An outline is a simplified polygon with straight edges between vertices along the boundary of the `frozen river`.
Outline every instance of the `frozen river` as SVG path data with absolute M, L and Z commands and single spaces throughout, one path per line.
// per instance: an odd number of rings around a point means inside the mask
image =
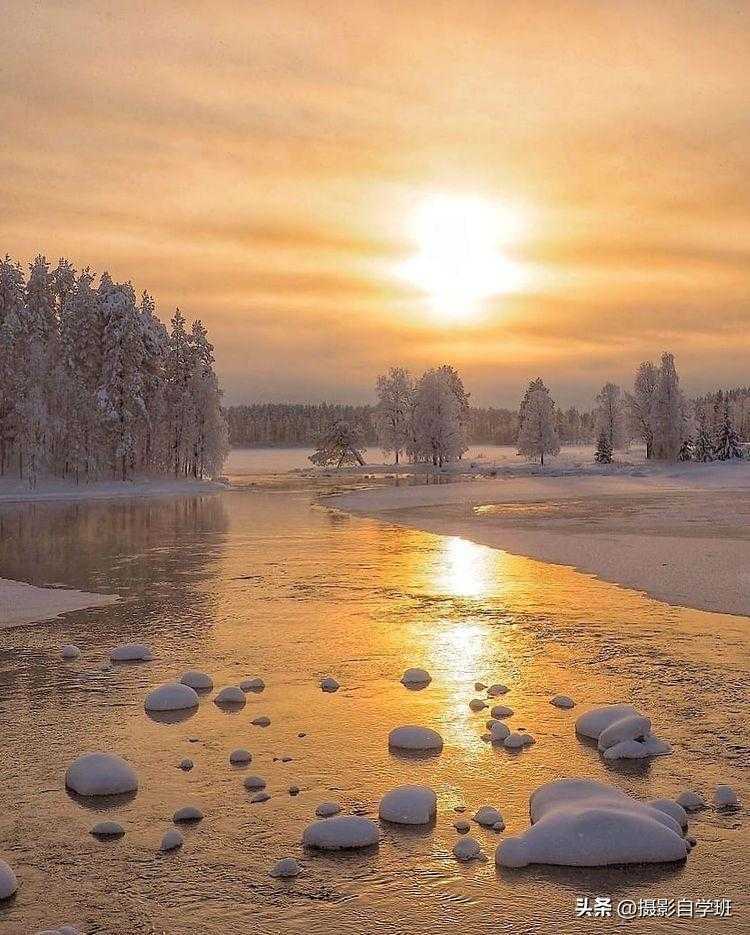
M 1 935 L 21 935 L 68 921 L 105 935 L 285 933 L 424 933 L 571 932 L 618 927 L 620 922 L 575 920 L 575 898 L 583 894 L 634 898 L 732 898 L 735 915 L 717 923 L 723 933 L 748 931 L 749 813 L 702 812 L 690 821 L 698 843 L 685 865 L 607 870 L 538 868 L 497 872 L 492 859 L 500 834 L 476 829 L 490 862 L 463 866 L 451 858 L 455 804 L 499 806 L 511 835 L 527 827 L 529 792 L 559 776 L 591 776 L 648 798 L 730 782 L 748 800 L 748 619 L 674 608 L 580 574 L 467 542 L 338 514 L 316 505 L 309 491 L 253 489 L 213 495 L 142 501 L 10 505 L 0 508 L 0 577 L 121 594 L 120 603 L 0 633 L 0 715 L 2 722 L 0 849 L 23 880 L 17 897 L 0 908 Z M 422 829 L 383 827 L 379 848 L 346 855 L 304 854 L 298 842 L 318 803 L 337 799 L 346 811 L 374 815 L 383 792 L 404 781 L 425 782 L 438 792 L 438 820 Z M 605 765 L 596 750 L 576 739 L 572 721 L 586 705 L 628 700 L 653 718 L 655 731 L 675 746 L 675 755 L 624 768 Z M 142 710 L 145 692 L 191 667 L 211 672 L 217 688 L 257 674 L 268 684 L 240 713 L 227 715 L 205 697 L 195 715 L 178 723 L 155 723 Z M 115 750 L 134 764 L 142 782 L 137 797 L 97 811 L 65 794 L 63 772 L 78 753 Z M 475 680 L 508 683 L 513 726 L 530 729 L 538 743 L 517 755 L 480 740 L 486 714 L 469 711 Z M 442 756 L 414 761 L 388 753 L 387 732 L 406 722 L 434 726 L 446 739 Z M 176 807 L 197 804 L 206 814 L 178 852 L 161 856 L 156 849 Z M 111 646 L 124 641 L 148 641 L 157 656 L 153 663 L 99 670 Z M 287 854 L 301 858 L 306 872 L 290 884 L 268 878 L 271 862 Z M 126 826 L 125 838 L 102 844 L 87 833 L 105 814 Z M 637 932 L 695 931 L 706 923 L 676 919 L 638 921 Z M 415 665 L 430 669 L 434 682 L 422 692 L 407 691 L 398 681 L 404 668 Z M 271 800 L 253 805 L 241 781 L 249 771 L 266 777 Z M 228 765 L 228 752 L 242 745 L 254 754 L 248 770 Z M 550 707 L 549 698 L 562 691 L 580 703 L 572 714 Z M 61 662 L 58 648 L 69 641 L 84 649 L 80 660 Z M 330 673 L 343 685 L 337 694 L 321 694 L 317 681 Z M 196 761 L 189 774 L 176 768 L 183 756 Z M 249 723 L 260 713 L 271 717 L 267 729 Z M 303 789 L 295 798 L 286 792 L 291 782 Z

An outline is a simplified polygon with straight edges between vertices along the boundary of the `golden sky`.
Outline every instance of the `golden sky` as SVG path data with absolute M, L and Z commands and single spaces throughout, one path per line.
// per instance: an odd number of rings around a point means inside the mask
M 688 391 L 750 380 L 748 320 L 750 289 L 750 3 L 717 0 L 399 0 L 246 0 L 242 2 L 5 2 L 0 80 L 0 248 L 26 263 L 37 251 L 109 272 L 153 293 L 164 318 L 177 303 L 189 317 L 201 317 L 211 332 L 228 401 L 322 399 L 368 401 L 377 373 L 396 363 L 418 370 L 447 360 L 459 367 L 477 403 L 515 404 L 525 381 L 541 373 L 559 402 L 586 404 L 605 379 L 626 383 L 638 361 L 673 349 Z M 485 301 L 476 317 L 454 323 L 434 314 L 431 299 L 397 272 L 416 250 L 412 222 L 420 204 L 436 194 L 468 196 L 505 207 L 521 221 L 503 253 L 524 271 L 523 285 Z

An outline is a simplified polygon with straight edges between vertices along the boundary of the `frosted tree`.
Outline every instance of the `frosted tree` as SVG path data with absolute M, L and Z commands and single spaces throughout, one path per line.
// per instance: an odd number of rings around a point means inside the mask
M 457 460 L 466 450 L 461 403 L 450 375 L 444 367 L 427 371 L 416 384 L 414 393 L 412 455 L 415 461 L 429 461 L 435 466 L 442 466 L 447 462 Z
M 376 386 L 378 401 L 374 415 L 375 424 L 379 443 L 384 454 L 393 454 L 398 466 L 401 453 L 405 451 L 409 441 L 411 429 L 411 414 L 414 389 L 413 382 L 407 370 L 400 368 L 391 368 L 387 374 L 378 377 Z
M 659 370 L 650 360 L 640 363 L 635 375 L 633 393 L 625 394 L 625 405 L 630 432 L 632 437 L 639 437 L 645 442 L 647 459 L 651 459 L 653 455 L 653 431 L 652 418 L 654 402 L 659 375 Z
M 557 455 L 561 449 L 555 423 L 555 406 L 547 387 L 539 380 L 538 385 L 525 396 L 522 402 L 523 417 L 521 422 L 518 441 L 518 453 L 539 459 L 543 467 L 545 455 Z
M 540 390 L 548 393 L 548 391 L 541 377 L 537 377 L 529 383 L 520 402 L 518 415 L 519 429 L 524 420 L 527 407 L 531 397 L 534 393 Z
M 470 396 L 466 391 L 462 380 L 457 370 L 448 364 L 439 367 L 438 371 L 455 397 L 457 405 L 458 430 L 460 434 L 459 445 L 460 449 L 458 456 L 459 460 L 468 448 L 468 441 L 471 419 Z
M 724 414 L 722 424 L 718 435 L 714 452 L 716 460 L 725 460 L 742 459 L 744 456 L 740 441 L 732 422 L 729 399 L 726 399 L 724 406 Z
M 23 383 L 23 362 L 19 357 L 19 340 L 24 303 L 25 284 L 22 269 L 6 255 L 0 266 L 0 475 L 4 474 L 19 430 L 19 412 Z
M 597 407 L 596 416 L 598 435 L 605 432 L 611 451 L 624 448 L 627 442 L 625 427 L 625 421 L 621 388 L 613 383 L 606 383 L 602 388 L 596 398 Z
M 359 429 L 352 424 L 344 421 L 338 421 L 333 425 L 322 435 L 317 444 L 314 453 L 308 459 L 317 466 L 332 466 L 341 467 L 348 464 L 365 465 Z
M 685 403 L 679 388 L 679 380 L 672 354 L 666 352 L 662 355 L 652 407 L 651 428 L 653 440 L 653 456 L 658 459 L 670 461 L 676 460 L 682 442 L 685 436 Z
M 688 437 L 683 440 L 678 453 L 678 460 L 682 462 L 688 462 L 694 460 L 694 451 L 692 438 Z
M 594 458 L 597 463 L 612 463 L 613 451 L 609 433 L 603 428 L 598 435 Z
M 709 424 L 704 410 L 700 409 L 698 413 L 697 420 L 698 424 L 697 433 L 693 447 L 693 460 L 700 462 L 710 462 L 714 460 L 715 441 L 709 428 Z
M 208 474 L 213 476 L 219 472 L 228 452 L 228 430 L 220 408 L 221 393 L 213 367 L 214 362 L 213 347 L 208 340 L 207 331 L 198 319 L 193 324 L 190 335 L 193 369 L 190 389 L 194 419 L 193 430 L 193 460 L 191 473 L 197 478 Z

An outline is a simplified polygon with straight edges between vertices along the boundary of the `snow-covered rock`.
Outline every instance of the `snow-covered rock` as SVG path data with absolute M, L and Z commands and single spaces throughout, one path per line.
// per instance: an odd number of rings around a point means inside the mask
M 261 791 L 251 797 L 250 802 L 256 804 L 265 802 L 271 799 L 271 795 L 265 791 Z
M 91 830 L 91 835 L 98 837 L 113 837 L 125 835 L 125 829 L 118 822 L 111 820 L 107 820 L 96 823 Z
M 685 791 L 677 796 L 676 800 L 679 805 L 688 812 L 693 811 L 697 811 L 708 807 L 704 797 L 695 791 Z
M 271 719 L 267 716 L 259 716 L 252 720 L 251 724 L 255 726 L 268 727 L 271 723 Z
M 641 715 L 635 714 L 625 716 L 613 722 L 601 732 L 598 738 L 598 747 L 601 752 L 627 741 L 644 739 L 651 733 L 651 720 Z
M 527 745 L 526 735 L 516 732 L 511 732 L 503 739 L 503 746 L 507 749 L 520 749 Z
M 725 784 L 717 785 L 714 795 L 714 802 L 717 808 L 737 808 L 740 804 L 739 796 L 733 788 Z
M 73 659 L 77 658 L 81 655 L 81 651 L 79 647 L 73 644 L 66 644 L 61 647 L 61 656 L 65 659 Z
M 246 777 L 243 783 L 244 787 L 249 790 L 255 790 L 264 789 L 267 784 L 265 779 L 259 776 L 254 775 Z
M 490 697 L 495 697 L 506 693 L 510 690 L 507 686 L 501 683 L 496 683 L 489 686 L 487 690 L 487 695 Z
M 206 673 L 196 670 L 188 670 L 180 678 L 181 683 L 197 691 L 202 690 L 209 690 L 213 689 L 214 683 L 212 677 Z
M 265 683 L 263 679 L 258 677 L 255 677 L 247 679 L 240 682 L 239 687 L 244 692 L 262 692 L 265 688 Z
M 651 735 L 642 740 L 628 740 L 615 744 L 604 751 L 603 755 L 606 760 L 610 761 L 618 759 L 638 759 L 671 754 L 673 748 L 667 743 Z
M 243 706 L 246 704 L 245 693 L 237 686 L 228 686 L 221 689 L 213 699 L 214 703 L 220 706 Z
M 464 819 L 460 819 L 453 823 L 454 829 L 460 834 L 468 833 L 470 829 L 470 823 Z
M 339 689 L 340 685 L 338 681 L 332 677 L 326 676 L 320 682 L 320 687 L 323 692 L 333 693 Z
M 576 732 L 580 735 L 597 741 L 599 750 L 608 761 L 620 759 L 637 759 L 670 754 L 672 747 L 652 734 L 650 719 L 642 715 L 629 704 L 613 704 L 594 709 L 580 716 L 575 723 Z
M 378 826 L 372 821 L 362 816 L 336 816 L 327 820 L 314 822 L 305 829 L 303 836 L 303 844 L 309 847 L 327 850 L 353 849 L 376 845 L 379 840 Z
M 0 901 L 7 899 L 15 893 L 18 887 L 18 882 L 15 873 L 6 861 L 0 859 Z
M 485 805 L 478 810 L 472 818 L 475 822 L 485 827 L 493 827 L 496 825 L 502 825 L 504 828 L 504 821 L 500 812 L 493 806 Z
M 384 795 L 379 804 L 379 817 L 384 820 L 395 823 L 413 825 L 426 824 L 435 816 L 437 807 L 437 797 L 433 790 L 423 785 L 407 784 L 395 788 Z
M 126 643 L 115 647 L 110 653 L 110 659 L 117 662 L 138 661 L 152 661 L 154 657 L 151 648 L 147 644 L 137 643 Z
M 474 683 L 474 687 L 475 691 L 484 691 L 486 690 L 488 686 L 482 682 L 478 681 Z
M 189 771 L 193 769 L 194 763 L 192 759 L 188 758 L 183 758 L 179 764 L 179 768 L 184 771 Z
M 484 856 L 479 843 L 474 839 L 470 837 L 463 837 L 455 842 L 452 853 L 458 860 L 465 861 L 469 861 L 473 859 L 481 858 Z
M 550 704 L 561 709 L 571 709 L 576 705 L 573 699 L 566 695 L 559 694 L 555 696 L 550 700 Z
M 489 730 L 489 740 L 493 743 L 502 743 L 511 733 L 507 725 L 501 721 L 496 720 L 491 723 Z
M 153 689 L 146 697 L 144 704 L 145 710 L 160 712 L 190 709 L 198 706 L 200 700 L 196 690 L 180 682 L 170 682 Z
M 688 823 L 688 817 L 686 811 L 679 803 L 672 799 L 660 798 L 649 800 L 647 804 L 651 807 L 659 809 L 674 818 L 680 826 L 683 832 L 687 831 Z
M 403 674 L 400 681 L 403 685 L 410 686 L 425 686 L 431 682 L 431 675 L 427 670 L 420 668 L 407 668 Z
M 682 836 L 680 823 L 664 810 L 642 803 L 611 786 L 589 780 L 556 780 L 544 785 L 533 793 L 530 799 L 531 827 L 520 836 L 508 838 L 501 843 L 496 852 L 496 863 L 503 866 L 520 867 L 530 864 L 551 864 L 571 866 L 599 866 L 615 864 L 683 861 L 690 847 Z
M 166 852 L 174 850 L 181 847 L 183 845 L 184 841 L 182 834 L 175 829 L 173 829 L 165 833 L 161 841 L 160 848 L 161 852 Z
M 269 872 L 270 876 L 276 878 L 292 878 L 298 876 L 302 871 L 302 867 L 295 858 L 283 858 L 275 863 Z
M 575 729 L 577 733 L 590 739 L 598 741 L 600 734 L 614 723 L 624 717 L 639 714 L 631 704 L 612 704 L 593 709 L 578 717 L 575 723 Z
M 504 705 L 496 705 L 491 708 L 490 714 L 493 719 L 501 719 L 511 717 L 514 713 L 514 709 Z
M 316 807 L 315 812 L 316 816 L 322 818 L 328 818 L 338 814 L 343 810 L 340 804 L 336 802 L 323 802 Z
M 395 729 L 390 732 L 388 740 L 389 747 L 396 749 L 420 751 L 443 750 L 443 740 L 440 734 L 429 728 L 413 725 L 406 725 Z
M 472 711 L 477 712 L 482 710 L 488 707 L 488 704 L 482 699 L 475 698 L 469 702 L 469 706 Z
M 176 823 L 200 822 L 204 817 L 204 813 L 200 809 L 195 806 L 186 806 L 176 810 L 173 816 L 173 821 Z
M 229 759 L 230 764 L 236 765 L 247 764 L 252 761 L 252 754 L 247 750 L 243 748 L 238 748 L 230 752 Z
M 121 794 L 138 791 L 138 780 L 135 770 L 120 755 L 103 753 L 89 753 L 78 757 L 68 768 L 65 777 L 65 785 L 73 791 L 84 796 L 104 796 Z

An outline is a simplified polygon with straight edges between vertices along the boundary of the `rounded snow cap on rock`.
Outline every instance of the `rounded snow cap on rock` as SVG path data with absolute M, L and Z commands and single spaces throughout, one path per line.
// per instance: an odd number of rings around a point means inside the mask
M 173 829 L 165 833 L 161 841 L 160 850 L 164 852 L 170 851 L 178 848 L 182 846 L 184 842 L 182 834 L 178 831 Z
M 510 734 L 510 730 L 506 724 L 499 720 L 492 722 L 489 728 L 489 735 L 492 743 L 502 743 Z
M 306 828 L 303 835 L 303 845 L 310 847 L 327 850 L 336 850 L 360 848 L 376 845 L 379 841 L 378 827 L 373 821 L 361 816 L 336 816 L 324 821 L 316 821 Z
M 269 872 L 270 876 L 276 878 L 292 878 L 298 876 L 302 871 L 302 867 L 295 858 L 283 858 L 275 863 Z
M 162 685 L 152 690 L 146 697 L 144 706 L 147 711 L 173 711 L 193 708 L 199 705 L 199 697 L 194 689 L 180 682 L 171 682 Z
M 263 679 L 258 677 L 242 680 L 239 685 L 240 689 L 244 692 L 259 692 L 265 690 L 265 683 Z
M 110 837 L 121 836 L 125 834 L 125 830 L 118 822 L 110 820 L 106 820 L 98 823 L 91 829 L 91 835 L 98 837 Z
M 503 739 L 503 746 L 508 749 L 519 749 L 527 745 L 527 741 L 524 735 L 517 732 L 513 732 Z
M 269 800 L 271 798 L 270 794 L 264 791 L 260 791 L 250 799 L 250 803 L 262 803 Z
M 338 814 L 343 810 L 340 804 L 336 802 L 325 802 L 318 805 L 315 810 L 316 817 L 327 818 Z
M 118 646 L 110 652 L 110 659 L 113 661 L 152 661 L 154 657 L 151 649 L 147 644 L 137 643 L 126 643 Z
M 266 780 L 259 776 L 252 775 L 254 776 L 249 776 L 244 780 L 243 784 L 246 789 L 255 790 L 264 789 L 266 786 Z
M 259 716 L 252 720 L 251 724 L 255 726 L 268 727 L 271 723 L 271 719 L 267 716 Z
M 81 650 L 76 645 L 72 644 L 66 644 L 61 647 L 61 656 L 65 659 L 73 659 L 79 657 L 81 654 Z
M 320 680 L 320 687 L 323 692 L 328 692 L 330 693 L 335 692 L 339 689 L 340 685 L 338 681 L 332 677 L 328 676 Z
M 553 697 L 550 701 L 550 704 L 561 709 L 572 709 L 575 705 L 573 699 L 566 695 L 558 694 Z
M 433 790 L 424 785 L 406 784 L 395 788 L 384 795 L 379 804 L 379 815 L 380 819 L 399 824 L 416 825 L 429 823 L 436 813 L 437 805 L 437 797 Z
M 247 750 L 243 748 L 239 748 L 232 751 L 229 756 L 229 762 L 234 765 L 245 764 L 252 762 L 252 754 Z
M 388 746 L 396 749 L 420 751 L 443 750 L 443 740 L 440 734 L 429 728 L 413 725 L 405 725 L 391 731 L 388 738 Z
M 717 786 L 714 795 L 714 802 L 717 808 L 737 808 L 740 804 L 739 796 L 733 788 L 725 784 Z
M 484 700 L 475 698 L 469 702 L 469 706 L 471 710 L 477 712 L 482 710 L 488 707 L 488 704 Z
M 612 704 L 593 709 L 578 717 L 575 723 L 576 732 L 590 739 L 598 740 L 601 733 L 612 724 L 624 717 L 639 714 L 631 704 Z
M 227 705 L 242 706 L 246 704 L 245 694 L 238 686 L 229 686 L 221 689 L 213 700 L 216 705 Z
M 676 802 L 687 811 L 695 811 L 706 808 L 707 804 L 704 798 L 699 793 L 692 791 L 686 791 L 677 796 Z
M 18 882 L 15 873 L 6 861 L 0 859 L 0 901 L 7 899 L 15 893 L 18 888 Z
M 510 689 L 502 683 L 496 683 L 489 686 L 487 690 L 487 696 L 493 697 L 507 693 Z
M 453 823 L 454 829 L 460 834 L 466 834 L 470 829 L 470 823 L 464 819 L 460 819 Z
M 492 707 L 490 713 L 492 718 L 499 719 L 510 717 L 514 714 L 514 709 L 504 705 L 497 705 Z
M 453 854 L 458 860 L 465 861 L 469 861 L 473 859 L 481 858 L 483 855 L 480 845 L 476 840 L 470 837 L 461 837 L 455 844 L 453 848 Z
M 492 827 L 498 824 L 504 824 L 502 815 L 497 808 L 488 805 L 484 805 L 475 814 L 473 820 L 477 823 L 485 827 Z
M 195 690 L 208 690 L 212 689 L 214 684 L 211 676 L 203 672 L 195 670 L 188 670 L 182 676 L 180 680 L 181 683 Z
M 106 796 L 133 792 L 138 789 L 138 780 L 135 770 L 120 755 L 101 753 L 89 753 L 78 757 L 69 767 L 65 776 L 65 785 L 73 791 L 84 796 Z
M 400 679 L 401 683 L 405 685 L 428 685 L 431 681 L 431 676 L 427 670 L 420 668 L 407 668 Z
M 198 808 L 194 806 L 186 806 L 176 810 L 173 816 L 173 822 L 178 823 L 197 822 L 202 820 L 204 816 L 203 812 Z

